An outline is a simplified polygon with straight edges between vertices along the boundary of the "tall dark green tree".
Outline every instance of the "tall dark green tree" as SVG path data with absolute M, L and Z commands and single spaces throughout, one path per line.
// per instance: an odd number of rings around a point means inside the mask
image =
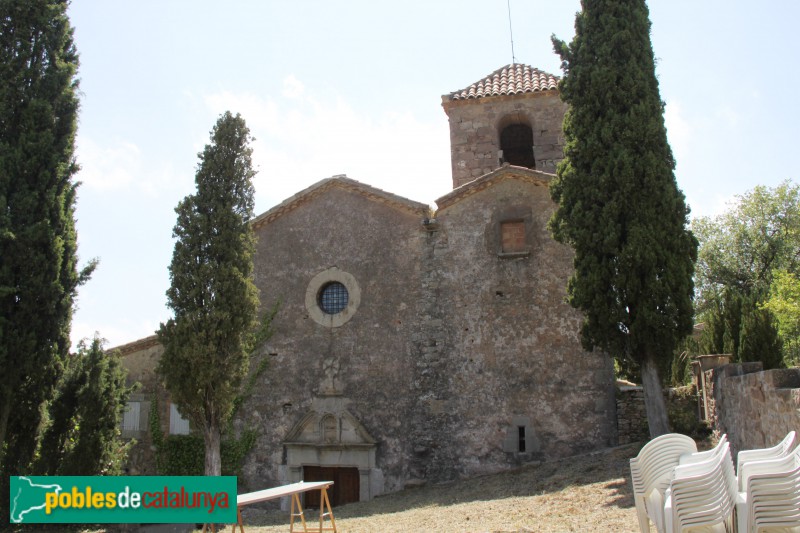
M 78 285 L 90 275 L 94 262 L 79 272 L 77 266 L 77 244 L 74 219 L 76 184 L 73 179 L 78 167 L 74 158 L 74 143 L 78 114 L 77 79 L 78 58 L 64 0 L 0 0 L 0 167 L 0 370 L 0 475 L 4 487 L 10 474 L 27 472 L 35 451 L 42 404 L 51 398 L 60 373 L 61 363 L 68 352 L 73 303 Z
M 205 475 L 221 475 L 220 432 L 229 418 L 243 379 L 248 371 L 249 355 L 257 322 L 258 294 L 252 279 L 253 272 L 254 236 L 249 224 L 254 208 L 253 170 L 251 158 L 250 133 L 242 117 L 226 112 L 218 120 L 211 133 L 211 141 L 199 155 L 200 161 L 196 175 L 196 193 L 183 199 L 176 208 L 178 219 L 172 235 L 177 239 L 170 268 L 171 286 L 167 292 L 168 304 L 175 317 L 161 325 L 158 334 L 165 351 L 157 368 L 173 401 L 195 429 L 202 433 L 205 443 Z
M 764 297 L 756 292 L 744 296 L 738 286 L 724 287 L 720 293 L 709 298 L 706 310 L 699 315 L 704 327 L 698 348 L 702 354 L 730 354 L 733 362 L 761 361 L 766 369 L 783 367 L 783 342 L 779 333 L 777 320 L 771 311 L 762 305 Z
M 761 361 L 766 369 L 771 369 L 784 367 L 783 354 L 783 342 L 779 334 L 777 321 L 772 313 L 758 304 L 752 298 L 746 301 L 743 309 L 738 358 L 742 361 Z
M 660 361 L 670 360 L 678 341 L 691 331 L 693 311 L 693 274 L 697 242 L 687 227 L 689 210 L 674 178 L 674 159 L 667 140 L 650 36 L 649 12 L 644 0 L 584 0 L 575 22 L 576 35 L 570 44 L 553 37 L 554 48 L 561 58 L 564 76 L 560 84 L 561 97 L 570 106 L 563 123 L 566 140 L 565 155 L 550 190 L 558 206 L 549 225 L 556 239 L 573 247 L 575 271 L 568 284 L 569 303 L 583 312 L 582 341 L 587 350 L 598 348 L 618 358 L 631 359 L 640 365 L 650 432 L 653 437 L 669 431 L 658 369 Z
M 126 386 L 127 371 L 123 368 L 117 353 L 104 351 L 100 338 L 94 338 L 90 343 L 80 342 L 78 352 L 67 357 L 65 372 L 56 395 L 49 408 L 50 424 L 43 435 L 36 472 L 48 475 L 118 475 L 126 455 L 127 444 L 121 441 L 119 426 L 128 398 L 133 388 Z

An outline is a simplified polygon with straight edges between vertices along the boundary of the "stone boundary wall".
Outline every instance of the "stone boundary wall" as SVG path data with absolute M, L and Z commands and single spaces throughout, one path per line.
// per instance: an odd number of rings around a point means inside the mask
M 618 444 L 623 445 L 635 442 L 643 442 L 649 440 L 649 432 L 644 400 L 644 394 L 642 386 L 619 386 L 616 393 Z
M 621 385 L 617 384 L 616 395 L 618 444 L 622 445 L 637 442 L 645 442 L 650 439 L 642 386 Z M 676 388 L 668 388 L 663 391 L 672 430 L 690 434 L 694 433 L 697 428 L 697 393 L 694 385 Z
M 727 364 L 706 372 L 709 421 L 717 434 L 727 434 L 733 452 L 774 446 L 784 438 L 788 432 L 794 430 L 800 434 L 800 368 L 761 371 L 761 363 Z

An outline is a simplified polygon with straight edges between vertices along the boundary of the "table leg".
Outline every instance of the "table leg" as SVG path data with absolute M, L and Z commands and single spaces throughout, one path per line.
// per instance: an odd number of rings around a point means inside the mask
M 319 532 L 330 531 L 337 533 L 334 516 L 331 507 L 327 491 L 327 487 L 323 487 L 321 490 L 320 507 L 320 517 Z M 331 521 L 331 528 L 322 528 L 325 515 L 329 517 Z M 327 508 L 327 513 L 323 513 L 325 508 Z
M 241 511 L 241 507 L 237 507 L 237 523 L 232 524 L 232 533 L 235 533 L 237 525 L 238 524 L 240 531 L 240 533 L 244 533 L 243 523 Z
M 301 504 L 300 497 L 298 493 L 294 493 L 292 496 L 290 526 L 290 533 L 293 533 L 294 521 L 295 517 L 298 516 L 300 517 L 303 527 L 304 533 L 308 533 L 307 525 L 304 516 L 304 511 Z

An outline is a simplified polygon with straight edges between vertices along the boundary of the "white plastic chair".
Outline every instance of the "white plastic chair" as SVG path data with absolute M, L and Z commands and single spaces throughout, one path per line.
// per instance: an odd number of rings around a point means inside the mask
M 739 481 L 738 488 L 739 492 L 744 492 L 746 488 L 746 480 L 748 476 L 748 464 L 756 461 L 760 461 L 776 459 L 786 456 L 795 447 L 796 431 L 790 431 L 780 443 L 770 448 L 740 451 L 737 458 L 737 474 Z
M 739 493 L 737 500 L 738 530 L 742 533 L 757 532 L 763 529 L 800 532 L 800 445 L 793 452 L 783 457 L 761 461 L 746 462 L 739 482 L 746 487 L 746 491 Z
M 669 485 L 673 470 L 678 464 L 680 456 L 697 451 L 696 442 L 686 435 L 672 433 L 660 436 L 652 440 L 645 445 L 636 457 L 630 460 L 632 478 L 634 493 L 634 499 L 641 533 L 646 533 L 650 531 L 649 520 L 653 522 L 659 532 L 663 531 L 663 493 Z
M 676 468 L 676 477 L 670 486 L 665 504 L 665 531 L 682 531 L 699 528 L 730 531 L 733 526 L 733 514 L 736 484 L 730 452 L 726 443 L 717 456 L 703 463 L 697 463 L 690 468 L 682 467 Z
M 714 448 L 706 451 L 688 453 L 680 456 L 679 461 L 679 465 L 687 465 L 706 461 L 713 458 L 720 451 L 722 446 L 727 442 L 727 435 L 723 434 Z
M 733 515 L 736 498 L 736 481 L 729 443 L 725 440 L 706 455 L 707 460 L 675 467 L 674 477 L 666 494 L 664 513 L 666 532 L 680 532 L 690 529 L 698 528 L 731 530 L 734 526 Z
M 774 500 L 779 494 L 773 494 L 769 504 L 761 505 L 753 505 L 752 516 L 752 531 L 757 532 L 765 531 L 800 532 L 800 497 L 797 490 L 797 472 L 795 472 L 795 481 L 790 485 L 784 486 L 784 491 L 791 490 L 791 496 L 787 496 L 785 491 L 779 503 Z
M 772 475 L 756 475 L 750 478 L 747 491 L 748 505 L 747 530 L 755 532 L 765 530 L 774 531 L 778 529 L 782 531 L 800 531 L 800 490 L 798 486 L 800 482 L 800 466 L 791 470 Z

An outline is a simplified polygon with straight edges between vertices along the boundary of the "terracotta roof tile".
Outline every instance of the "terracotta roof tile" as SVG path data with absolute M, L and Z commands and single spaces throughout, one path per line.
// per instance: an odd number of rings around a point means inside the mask
M 537 92 L 553 90 L 557 90 L 559 78 L 553 75 L 523 64 L 509 64 L 495 71 L 481 80 L 464 89 L 450 93 L 449 100 L 458 100 L 479 98 L 493 96 L 510 95 L 529 92 Z

